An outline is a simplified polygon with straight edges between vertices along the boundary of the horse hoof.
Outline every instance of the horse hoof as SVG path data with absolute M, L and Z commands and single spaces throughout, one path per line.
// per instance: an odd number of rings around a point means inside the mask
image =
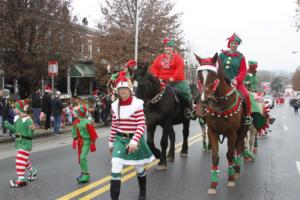
M 240 178 L 240 173 L 235 173 L 234 175 L 234 179 L 237 180 Z
M 188 154 L 186 153 L 180 153 L 180 157 L 183 158 L 187 158 L 188 156 Z
M 167 161 L 170 162 L 174 162 L 175 158 L 173 157 L 167 157 Z
M 228 181 L 227 186 L 231 188 L 235 187 L 235 185 L 236 185 L 234 181 Z
M 208 194 L 211 195 L 216 195 L 217 192 L 215 188 L 209 188 L 208 190 Z
M 167 166 L 165 165 L 158 165 L 157 164 L 156 169 L 160 171 L 164 171 L 167 170 Z

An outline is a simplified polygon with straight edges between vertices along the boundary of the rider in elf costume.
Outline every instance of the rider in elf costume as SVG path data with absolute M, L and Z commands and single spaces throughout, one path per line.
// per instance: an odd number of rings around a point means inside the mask
M 231 80 L 232 85 L 235 86 L 238 91 L 242 94 L 245 99 L 246 103 L 246 115 L 244 118 L 244 124 L 247 125 L 251 125 L 252 121 L 252 119 L 250 115 L 251 111 L 251 104 L 249 94 L 246 88 L 243 83 L 244 80 L 246 76 L 247 67 L 246 66 L 246 60 L 243 54 L 238 51 L 237 50 L 237 49 L 241 42 L 241 40 L 238 35 L 234 33 L 229 39 L 228 37 L 228 42 L 227 46 L 230 50 L 222 50 L 222 51 L 219 57 L 219 64 L 224 70 L 226 77 L 230 80 Z
M 87 117 L 87 112 L 89 108 L 87 104 L 81 104 L 76 108 L 74 108 L 75 111 L 78 118 L 73 122 L 72 134 L 73 138 L 73 149 L 76 149 L 76 145 L 78 149 L 78 157 L 81 170 L 81 174 L 80 175 L 77 179 L 78 183 L 84 183 L 89 181 L 90 179 L 90 175 L 88 169 L 88 165 L 87 156 L 90 150 L 92 152 L 96 151 L 96 149 L 95 142 L 97 138 L 97 134 L 91 122 Z
M 133 75 L 133 70 L 134 68 L 137 64 L 135 60 L 130 60 L 124 65 L 123 70 L 120 71 L 119 67 L 113 67 L 115 68 L 114 71 L 111 76 L 110 80 L 108 82 L 108 86 L 110 87 L 114 87 L 115 83 L 119 76 L 124 76 L 125 73 L 125 77 L 132 81 Z M 117 91 L 113 91 L 114 89 L 114 88 L 110 88 L 113 92 L 113 94 L 118 94 L 117 93 Z M 113 98 L 113 102 L 115 99 L 115 98 Z M 112 96 L 114 97 L 116 95 L 114 95 Z
M 109 141 L 109 148 L 112 155 L 111 183 L 110 194 L 112 200 L 119 200 L 120 189 L 121 185 L 121 172 L 124 165 L 134 165 L 137 172 L 137 175 L 140 192 L 138 198 L 140 200 L 146 200 L 146 174 L 144 165 L 151 162 L 155 159 L 145 140 L 143 135 L 146 128 L 143 104 L 143 101 L 133 96 L 133 87 L 130 80 L 123 76 L 120 76 L 116 82 L 116 87 L 119 97 L 112 105 L 112 120 L 111 131 Z
M 16 106 L 15 112 L 18 116 L 15 116 L 15 121 L 13 125 L 6 121 L 4 122 L 4 126 L 10 130 L 16 132 L 15 146 L 17 150 L 16 159 L 16 164 L 17 180 L 10 180 L 10 187 L 21 187 L 27 185 L 27 180 L 32 181 L 36 179 L 37 174 L 37 170 L 34 168 L 29 160 L 30 152 L 32 149 L 32 139 L 34 131 L 34 127 L 32 119 L 25 112 L 28 106 L 24 100 L 16 101 L 15 108 Z M 26 167 L 29 171 L 26 180 L 25 173 Z
M 257 71 L 257 62 L 255 61 L 248 61 L 248 67 L 249 65 L 248 71 L 246 77 L 244 81 L 244 84 L 250 92 L 257 92 L 257 86 L 258 80 L 256 75 Z
M 151 73 L 162 81 L 171 82 L 180 92 L 183 98 L 183 102 L 185 107 L 185 118 L 193 118 L 193 112 L 192 97 L 190 87 L 185 79 L 184 68 L 184 62 L 182 57 L 175 51 L 174 52 L 175 41 L 171 39 L 165 38 L 163 42 L 164 44 L 164 53 L 157 56 L 150 68 L 150 73 Z
M 135 60 L 129 60 L 124 66 L 122 72 L 123 70 L 126 74 L 126 76 L 125 77 L 129 79 L 132 79 L 133 73 L 133 69 L 136 65 L 137 64 Z M 118 79 L 120 71 L 118 70 L 117 70 L 113 73 L 112 74 L 110 80 L 111 81 L 115 82 Z

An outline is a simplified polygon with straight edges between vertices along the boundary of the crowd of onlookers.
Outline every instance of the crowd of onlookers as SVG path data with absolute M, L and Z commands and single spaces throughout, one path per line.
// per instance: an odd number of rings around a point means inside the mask
M 88 103 L 90 107 L 88 114 L 90 119 L 94 122 L 99 123 L 103 125 L 110 125 L 111 118 L 110 115 L 111 103 L 111 99 L 109 94 L 106 90 L 98 91 L 100 90 L 95 90 L 92 98 L 83 100 L 79 98 L 62 98 L 61 93 L 57 91 L 53 93 L 50 87 L 45 87 L 43 93 L 45 94 L 41 94 L 41 90 L 37 90 L 32 94 L 28 100 L 29 101 L 29 114 L 31 115 L 36 128 L 48 130 L 52 130 L 54 135 L 58 135 L 61 128 L 67 125 L 71 125 L 73 121 L 76 116 L 73 110 L 74 107 L 83 102 Z M 14 109 L 14 103 L 9 97 L 9 95 L 4 95 L 2 90 L 0 90 L 0 131 L 4 134 L 8 134 L 14 138 L 14 133 L 9 131 L 3 126 L 3 122 L 6 120 L 10 122 L 10 123 L 14 123 L 15 114 Z

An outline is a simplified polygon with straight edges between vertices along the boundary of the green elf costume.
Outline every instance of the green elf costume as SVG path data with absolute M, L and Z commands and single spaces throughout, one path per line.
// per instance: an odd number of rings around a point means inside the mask
M 256 75 L 257 71 L 257 61 L 250 60 L 252 61 L 248 61 L 248 67 L 249 65 L 248 71 L 246 77 L 244 81 L 244 84 L 250 92 L 255 92 L 259 91 L 257 89 L 258 79 Z
M 28 106 L 25 100 L 21 100 L 16 102 L 15 106 L 16 108 L 15 112 L 20 115 L 16 115 L 14 121 L 15 121 L 13 125 L 6 121 L 4 122 L 4 126 L 10 130 L 16 132 L 15 146 L 17 150 L 16 159 L 16 164 L 17 180 L 10 180 L 10 187 L 19 187 L 26 186 L 28 181 L 34 181 L 37 176 L 37 171 L 32 165 L 29 159 L 30 153 L 32 149 L 32 139 L 34 131 L 34 127 L 33 122 L 29 115 L 25 114 Z M 29 170 L 26 179 L 25 174 L 26 168 Z
M 83 104 L 78 107 L 75 111 L 78 117 L 73 123 L 72 131 L 73 141 L 73 149 L 77 149 L 76 148 L 77 145 L 78 153 L 78 158 L 81 170 L 81 174 L 80 175 L 77 179 L 78 183 L 84 183 L 89 181 L 90 179 L 90 175 L 88 169 L 88 165 L 87 156 L 90 150 L 92 152 L 96 151 L 96 149 L 95 142 L 98 136 L 91 122 L 87 117 L 87 112 L 89 108 L 87 104 Z
M 123 76 L 118 78 L 116 82 L 116 88 L 118 92 L 122 89 L 128 89 L 130 93 L 127 99 L 119 97 L 112 105 L 112 120 L 111 131 L 109 141 L 109 148 L 112 153 L 111 186 L 110 191 L 112 200 L 119 200 L 120 189 L 121 185 L 121 172 L 123 168 L 123 165 L 134 165 L 137 172 L 138 182 L 140 190 L 138 198 L 140 200 L 146 200 L 146 173 L 144 165 L 151 162 L 155 159 L 145 140 L 143 135 L 146 128 L 143 104 L 145 103 L 136 97 L 132 96 L 133 88 L 130 80 Z
M 192 98 L 191 90 L 185 78 L 184 67 L 184 62 L 182 57 L 173 49 L 175 45 L 175 41 L 172 39 L 166 38 L 163 40 L 165 52 L 157 56 L 153 62 L 150 68 L 150 73 L 162 80 L 168 82 L 170 81 L 180 92 L 183 98 L 183 102 L 185 107 L 185 111 L 184 113 L 186 118 L 190 118 L 195 119 L 193 115 L 194 115 L 193 111 Z M 171 52 L 165 50 L 169 48 L 173 48 Z
M 230 49 L 231 50 L 222 50 L 222 51 L 219 56 L 219 66 L 223 67 L 224 73 L 225 71 L 225 76 L 229 79 L 236 88 L 243 96 L 245 100 L 246 104 L 246 115 L 244 118 L 244 124 L 247 125 L 251 125 L 252 121 L 252 119 L 250 115 L 251 113 L 251 103 L 248 90 L 246 88 L 243 83 L 244 80 L 246 76 L 247 67 L 246 66 L 246 60 L 243 54 L 236 50 L 234 52 Z M 234 33 L 231 37 L 227 39 L 228 41 L 227 47 L 231 49 L 230 45 L 233 41 L 238 43 L 238 46 L 241 42 L 241 40 L 238 35 Z

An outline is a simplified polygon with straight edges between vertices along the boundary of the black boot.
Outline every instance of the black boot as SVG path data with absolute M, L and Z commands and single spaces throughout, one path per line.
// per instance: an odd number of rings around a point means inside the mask
M 186 102 L 185 100 L 184 105 L 185 108 L 184 109 L 184 114 L 185 118 L 195 120 L 197 117 L 195 111 L 193 109 L 193 103 L 191 102 Z
M 138 177 L 138 182 L 140 190 L 139 197 L 138 195 L 138 200 L 146 200 L 146 175 L 142 177 Z
M 119 180 L 111 180 L 111 184 L 110 189 L 111 199 L 114 200 L 119 200 L 119 196 L 120 192 L 121 181 Z

